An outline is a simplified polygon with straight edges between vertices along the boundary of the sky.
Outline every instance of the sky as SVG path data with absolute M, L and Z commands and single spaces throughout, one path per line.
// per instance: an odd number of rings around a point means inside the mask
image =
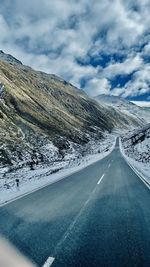
M 0 0 L 0 49 L 7 53 L 11 54 L 20 60 L 25 64 L 37 69 L 60 76 L 74 85 L 84 90 L 91 96 L 102 94 L 118 95 L 136 101 L 138 100 L 143 101 L 150 100 L 150 6 L 150 0 L 56 0 Z

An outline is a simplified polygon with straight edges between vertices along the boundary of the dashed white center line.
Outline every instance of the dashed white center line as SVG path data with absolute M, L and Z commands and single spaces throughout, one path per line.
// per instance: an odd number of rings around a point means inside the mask
M 106 175 L 104 174 L 103 174 L 97 183 L 99 185 L 104 177 Z
M 111 164 L 110 165 L 109 163 L 108 168 L 110 168 Z
M 42 267 L 50 267 L 51 266 L 55 259 L 54 257 L 49 257 L 45 263 Z

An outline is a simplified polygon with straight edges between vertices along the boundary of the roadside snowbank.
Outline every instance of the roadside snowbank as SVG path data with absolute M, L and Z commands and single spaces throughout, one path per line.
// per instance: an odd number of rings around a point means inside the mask
M 150 190 L 150 164 L 148 161 L 147 163 L 138 161 L 134 158 L 132 158 L 128 155 L 127 154 L 125 149 L 122 144 L 121 139 L 119 139 L 120 145 L 120 150 L 123 156 L 129 165 L 134 171 L 143 181 L 149 188 Z M 143 148 L 142 149 L 143 151 Z
M 38 169 L 32 170 L 27 167 L 21 169 L 15 170 L 9 174 L 8 172 L 6 176 L 1 171 L 0 176 L 0 205 L 4 204 L 10 201 L 28 194 L 48 185 L 60 180 L 96 162 L 107 156 L 107 155 L 111 153 L 115 146 L 116 141 L 116 137 L 113 135 L 107 138 L 99 144 L 95 145 L 95 154 L 90 154 L 87 155 L 72 161 L 68 159 L 73 156 L 70 154 L 65 161 L 56 162 L 51 166 L 45 166 L 47 167 L 42 166 Z M 20 179 L 20 185 L 18 190 L 16 184 L 16 179 Z M 93 148 L 91 152 L 93 153 Z M 94 143 L 93 146 L 94 148 Z

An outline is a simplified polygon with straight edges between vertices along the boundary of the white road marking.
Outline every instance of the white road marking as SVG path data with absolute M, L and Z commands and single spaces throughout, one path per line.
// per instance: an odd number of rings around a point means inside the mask
M 145 175 L 143 175 L 140 173 L 139 172 L 136 168 L 135 170 L 135 166 L 134 168 L 124 156 L 124 158 L 125 160 L 128 165 L 133 171 L 140 179 L 148 188 L 149 189 L 150 189 L 150 185 L 146 180 L 144 176 Z
M 97 183 L 99 185 L 104 177 L 106 175 L 104 174 L 103 174 Z
M 68 228 L 67 230 L 61 239 L 58 243 L 56 247 L 55 248 L 55 254 L 57 254 L 57 252 L 62 246 L 62 245 L 68 237 L 70 234 L 72 230 L 82 214 L 85 210 L 87 206 L 91 200 L 93 196 L 94 195 L 96 190 L 97 190 L 97 186 L 95 186 L 95 187 L 91 193 L 89 197 L 84 204 L 75 218 Z
M 110 168 L 111 164 L 110 165 L 109 163 L 108 168 Z
M 49 257 L 45 263 L 44 263 L 43 267 L 50 267 L 54 261 L 56 259 L 53 257 Z

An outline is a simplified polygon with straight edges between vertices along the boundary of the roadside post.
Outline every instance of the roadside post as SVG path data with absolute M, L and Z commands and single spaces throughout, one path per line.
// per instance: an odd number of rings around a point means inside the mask
M 17 177 L 16 182 L 16 186 L 18 190 L 19 188 L 19 179 Z

